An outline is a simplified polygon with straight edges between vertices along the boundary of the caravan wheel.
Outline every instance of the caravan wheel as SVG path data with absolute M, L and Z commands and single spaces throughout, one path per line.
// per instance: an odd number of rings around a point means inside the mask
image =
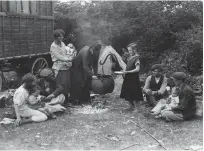
M 41 57 L 42 58 L 37 58 L 33 63 L 32 65 L 31 72 L 33 74 L 36 76 L 38 76 L 39 72 L 43 69 L 47 67 L 48 67 L 48 63 L 46 59 Z

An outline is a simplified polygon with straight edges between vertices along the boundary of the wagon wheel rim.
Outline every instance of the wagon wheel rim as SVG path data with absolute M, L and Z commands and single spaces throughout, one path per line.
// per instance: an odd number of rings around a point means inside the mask
M 47 63 L 46 59 L 42 58 L 39 58 L 37 59 L 33 62 L 31 71 L 33 75 L 34 74 L 36 76 L 38 76 L 39 72 L 43 69 L 48 67 L 48 61 Z

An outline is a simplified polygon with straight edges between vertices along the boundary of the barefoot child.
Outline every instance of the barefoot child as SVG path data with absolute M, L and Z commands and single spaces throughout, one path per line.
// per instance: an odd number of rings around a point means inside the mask
M 129 102 L 130 107 L 128 110 L 132 111 L 137 107 L 139 106 L 140 101 L 143 101 L 143 96 L 141 87 L 139 78 L 140 64 L 139 55 L 137 52 L 137 44 L 133 43 L 132 43 L 127 46 L 128 50 L 129 56 L 127 60 L 128 61 L 127 63 L 126 70 L 122 73 L 126 75 L 125 76 L 122 86 L 120 97 L 123 98 Z

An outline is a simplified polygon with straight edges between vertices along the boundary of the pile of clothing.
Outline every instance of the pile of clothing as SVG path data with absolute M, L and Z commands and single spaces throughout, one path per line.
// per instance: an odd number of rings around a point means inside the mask
M 3 92 L 0 92 L 0 108 L 9 107 L 13 105 L 13 97 L 15 90 L 16 89 L 10 89 Z

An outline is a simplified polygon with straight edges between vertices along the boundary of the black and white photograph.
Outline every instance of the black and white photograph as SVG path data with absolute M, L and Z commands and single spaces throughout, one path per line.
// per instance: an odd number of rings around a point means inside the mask
M 0 150 L 152 150 L 180 150 L 203 151 L 203 0 L 176 1 L 159 0 L 157 1 L 105 0 L 15 0 L 0 0 Z

